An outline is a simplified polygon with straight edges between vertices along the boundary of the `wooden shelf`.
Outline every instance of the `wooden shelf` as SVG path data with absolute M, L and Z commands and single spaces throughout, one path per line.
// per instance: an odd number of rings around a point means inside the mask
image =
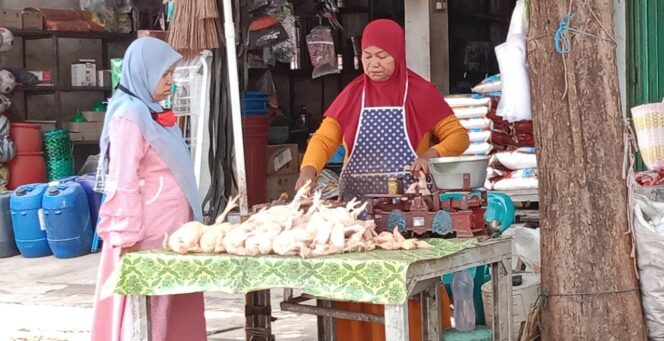
M 98 145 L 99 143 L 99 141 L 70 141 L 75 145 Z
M 98 87 L 65 87 L 60 89 L 60 91 L 65 92 L 96 92 L 109 91 L 110 93 L 111 89 L 110 88 Z
M 31 30 L 10 30 L 14 36 L 32 40 L 40 39 L 59 38 L 93 39 L 98 39 L 108 41 L 130 41 L 136 38 L 136 35 L 132 33 L 127 34 L 123 33 L 99 32 L 79 32 L 57 31 L 51 31 L 45 30 L 41 31 Z
M 61 92 L 106 92 L 106 91 L 110 92 L 112 90 L 110 88 L 98 87 L 64 87 L 60 88 L 53 85 L 48 86 L 35 86 L 29 87 L 23 86 L 17 86 L 13 91 L 20 92 L 42 94 L 46 94 L 53 93 L 59 90 Z
M 54 85 L 34 86 L 29 86 L 17 85 L 14 89 L 13 91 L 19 92 L 34 93 L 51 93 L 55 92 L 56 88 Z

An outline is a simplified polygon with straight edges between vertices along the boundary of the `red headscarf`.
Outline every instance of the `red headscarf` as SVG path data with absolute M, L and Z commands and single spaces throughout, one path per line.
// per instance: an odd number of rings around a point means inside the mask
M 392 106 L 402 106 L 406 83 L 408 79 L 408 95 L 406 101 L 406 124 L 409 138 L 413 147 L 417 148 L 419 143 L 426 132 L 430 130 L 442 119 L 454 114 L 434 85 L 407 68 L 405 48 L 405 32 L 394 20 L 381 19 L 372 22 L 365 28 L 362 38 L 362 49 L 371 46 L 376 46 L 386 51 L 394 58 L 396 63 L 394 72 L 390 79 L 384 82 L 374 82 L 365 74 L 358 77 L 345 88 L 326 111 L 325 116 L 335 119 L 340 125 L 343 131 L 344 140 L 349 149 L 352 149 L 359 121 L 363 87 L 365 91 L 365 107 Z

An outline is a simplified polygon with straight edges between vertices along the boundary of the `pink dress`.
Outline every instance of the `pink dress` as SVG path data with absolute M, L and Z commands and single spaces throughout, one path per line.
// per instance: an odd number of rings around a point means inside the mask
M 125 296 L 118 295 L 99 301 L 101 287 L 115 268 L 119 264 L 121 248 L 135 245 L 141 250 L 161 248 L 166 233 L 171 234 L 184 223 L 191 219 L 191 210 L 186 199 L 169 168 L 144 139 L 138 127 L 126 118 L 112 118 L 110 125 L 109 169 L 106 184 L 106 196 L 99 215 L 101 220 L 96 230 L 103 241 L 94 310 L 94 318 L 92 330 L 92 341 L 116 341 L 129 339 L 122 334 L 132 331 L 122 326 L 131 321 L 131 310 Z M 168 341 L 196 340 L 206 340 L 206 328 L 204 314 L 204 298 L 202 293 L 164 296 L 155 296 L 151 297 L 152 339 Z

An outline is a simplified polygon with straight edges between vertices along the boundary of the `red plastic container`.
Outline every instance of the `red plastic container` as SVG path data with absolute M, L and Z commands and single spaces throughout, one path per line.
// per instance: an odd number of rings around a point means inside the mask
M 22 185 L 34 183 L 42 183 L 46 182 L 46 165 L 43 154 L 42 152 L 35 152 L 31 153 L 17 153 L 15 157 L 8 163 L 9 171 L 9 179 L 7 187 L 8 189 L 13 190 Z
M 243 116 L 243 134 L 245 162 L 247 182 L 248 202 L 250 206 L 267 202 L 267 147 L 269 124 L 269 118 L 266 116 Z
M 43 151 L 43 142 L 41 128 L 40 124 L 22 123 L 12 123 L 10 127 L 10 138 L 13 142 L 15 146 L 17 154 L 26 153 L 35 153 Z

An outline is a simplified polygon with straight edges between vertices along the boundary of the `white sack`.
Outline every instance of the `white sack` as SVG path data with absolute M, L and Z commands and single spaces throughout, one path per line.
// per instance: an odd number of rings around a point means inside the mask
M 661 255 L 664 250 L 664 234 L 655 232 L 655 226 L 660 225 L 664 214 L 664 203 L 653 202 L 642 196 L 635 194 L 634 223 L 634 230 L 637 253 L 637 260 L 640 278 L 643 311 L 648 332 L 649 340 L 664 340 L 664 262 Z

